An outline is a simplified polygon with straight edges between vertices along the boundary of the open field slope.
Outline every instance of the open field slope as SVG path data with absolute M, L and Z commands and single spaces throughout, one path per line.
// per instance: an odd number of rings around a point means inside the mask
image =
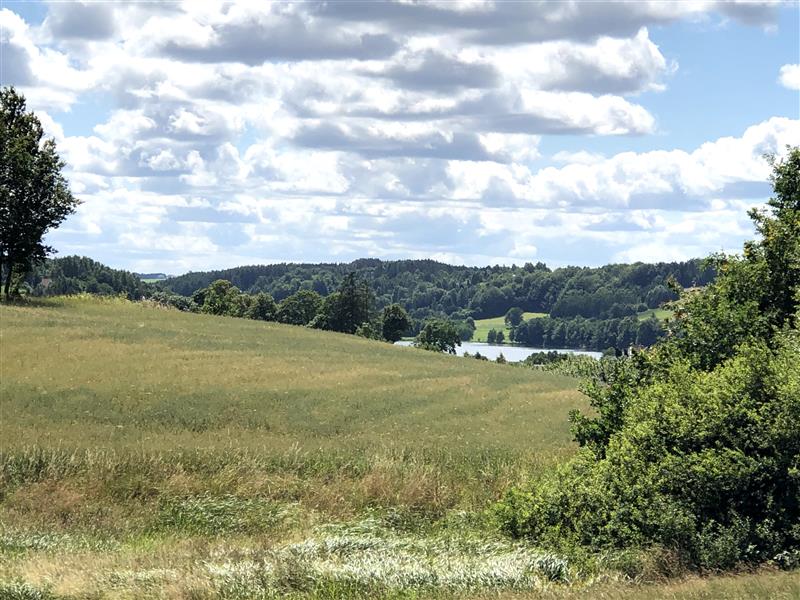
M 181 313 L 117 300 L 100 301 L 80 298 L 45 302 L 36 306 L 2 307 L 2 389 L 4 417 L 0 432 L 8 447 L 37 443 L 76 447 L 175 449 L 237 446 L 256 449 L 383 448 L 388 446 L 429 447 L 458 452 L 470 447 L 505 449 L 551 449 L 568 443 L 565 414 L 583 403 L 571 379 L 517 369 L 475 364 L 455 358 L 334 333 L 271 323 Z
M 138 598 L 227 599 L 264 598 L 439 598 L 462 597 L 555 598 L 794 598 L 799 586 L 793 574 L 772 573 L 643 587 L 631 584 L 626 575 L 591 561 L 581 567 L 498 535 L 486 510 L 503 490 L 573 453 L 565 418 L 569 409 L 586 405 L 573 380 L 535 371 L 444 356 L 333 333 L 253 321 L 187 314 L 119 300 L 77 297 L 21 306 L 0 306 L 0 594 L 1 600 Z

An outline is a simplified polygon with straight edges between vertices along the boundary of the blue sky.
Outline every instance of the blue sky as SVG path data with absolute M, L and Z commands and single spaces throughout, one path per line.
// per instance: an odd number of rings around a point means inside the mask
M 41 3 L 0 1 L 0 84 L 18 86 L 59 146 L 74 193 L 83 201 L 79 211 L 47 239 L 62 254 L 84 254 L 116 267 L 169 273 L 280 261 L 345 261 L 367 256 L 391 259 L 430 257 L 458 264 L 507 264 L 541 260 L 553 265 L 685 259 L 721 250 L 734 251 L 753 233 L 745 211 L 768 198 L 768 166 L 761 156 L 800 142 L 800 7 L 788 2 L 586 2 L 496 3 L 488 1 L 405 3 Z

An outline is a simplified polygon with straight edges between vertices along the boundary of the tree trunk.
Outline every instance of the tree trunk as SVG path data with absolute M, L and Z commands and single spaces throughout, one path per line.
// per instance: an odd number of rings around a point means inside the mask
M 13 263 L 9 261 L 5 282 L 4 289 L 6 302 L 9 300 L 10 288 L 13 275 Z

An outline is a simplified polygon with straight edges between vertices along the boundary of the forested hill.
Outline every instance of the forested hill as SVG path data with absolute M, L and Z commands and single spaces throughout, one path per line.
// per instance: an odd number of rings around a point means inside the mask
M 153 292 L 153 288 L 131 272 L 111 268 L 87 257 L 67 256 L 48 260 L 36 266 L 26 277 L 24 283 L 33 295 L 46 296 L 78 294 L 83 292 L 102 295 L 115 295 L 122 294 L 133 300 L 137 300 Z
M 366 280 L 375 293 L 378 306 L 399 303 L 417 320 L 436 315 L 480 318 L 497 316 L 516 306 L 526 311 L 549 313 L 551 317 L 617 318 L 635 314 L 647 308 L 654 308 L 675 297 L 666 283 L 671 276 L 684 287 L 704 285 L 713 279 L 713 271 L 703 268 L 701 260 L 651 264 L 616 264 L 595 268 L 570 267 L 551 269 L 542 263 L 508 267 L 495 266 L 483 267 L 454 266 L 430 260 L 383 261 L 376 259 L 360 259 L 350 263 L 326 264 L 278 264 L 239 267 L 225 270 L 190 273 L 158 283 L 158 287 L 188 296 L 218 279 L 226 279 L 242 290 L 250 293 L 267 292 L 279 301 L 301 289 L 315 290 L 323 296 L 335 291 L 346 274 L 355 272 Z

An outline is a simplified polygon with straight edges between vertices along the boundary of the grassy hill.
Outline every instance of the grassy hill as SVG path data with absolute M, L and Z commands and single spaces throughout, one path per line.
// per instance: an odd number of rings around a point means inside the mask
M 45 302 L 33 307 L 2 307 L 3 332 L 2 383 L 7 418 L 0 425 L 0 434 L 8 446 L 45 442 L 57 438 L 62 445 L 116 449 L 140 448 L 144 435 L 161 450 L 235 445 L 263 450 L 338 448 L 432 447 L 457 453 L 467 445 L 511 451 L 547 449 L 568 444 L 565 413 L 583 403 L 571 380 L 551 375 L 470 363 L 450 357 L 350 336 L 272 323 L 180 313 L 117 300 L 70 299 Z M 531 430 L 531 423 L 548 423 L 540 430 Z
M 794 576 L 765 574 L 747 578 L 690 581 L 670 588 L 635 588 L 613 582 L 620 575 L 600 560 L 580 566 L 587 573 L 609 572 L 611 579 L 578 578 L 572 586 L 555 586 L 553 581 L 577 577 L 579 568 L 498 535 L 485 509 L 507 488 L 573 453 L 565 417 L 569 409 L 586 405 L 573 380 L 532 370 L 460 359 L 338 334 L 269 323 L 182 313 L 115 299 L 76 297 L 0 309 L 0 598 L 340 598 L 484 596 L 577 598 L 598 593 L 608 598 L 653 597 L 652 590 L 669 591 L 671 598 L 722 597 L 793 597 L 799 586 Z

